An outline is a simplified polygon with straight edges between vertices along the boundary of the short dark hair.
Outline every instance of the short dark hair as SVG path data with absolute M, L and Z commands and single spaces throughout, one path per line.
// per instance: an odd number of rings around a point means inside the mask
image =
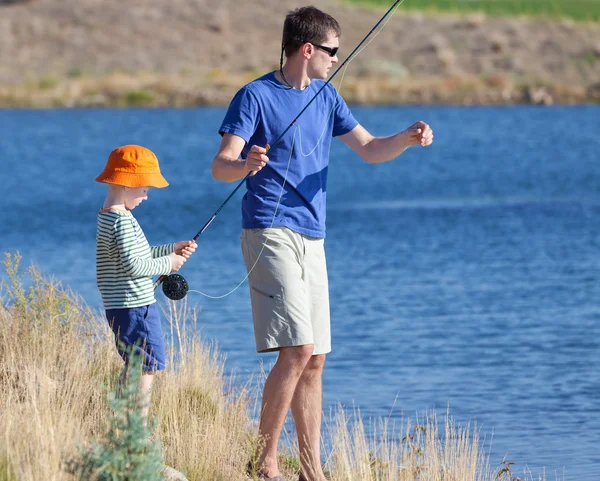
M 338 22 L 333 17 L 313 6 L 307 6 L 298 8 L 288 13 L 284 22 L 282 40 L 282 57 L 284 50 L 287 57 L 295 53 L 303 44 L 307 42 L 320 44 L 326 41 L 328 36 L 333 32 L 337 37 L 341 37 L 341 28 Z

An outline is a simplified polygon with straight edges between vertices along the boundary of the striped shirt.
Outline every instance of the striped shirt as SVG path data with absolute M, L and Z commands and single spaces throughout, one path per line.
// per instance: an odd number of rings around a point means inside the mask
M 171 271 L 171 261 L 167 255 L 175 251 L 175 244 L 156 246 L 149 245 L 141 228 L 134 217 L 129 211 L 110 209 L 102 209 L 98 214 L 96 245 L 96 273 L 97 281 L 105 309 L 128 308 L 144 306 L 155 302 L 153 281 L 151 276 L 168 275 Z

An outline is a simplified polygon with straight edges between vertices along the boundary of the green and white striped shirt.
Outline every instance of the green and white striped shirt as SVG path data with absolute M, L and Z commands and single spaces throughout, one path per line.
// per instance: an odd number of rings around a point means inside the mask
M 167 255 L 175 251 L 175 243 L 161 246 L 149 246 L 141 228 L 130 212 L 111 209 L 102 209 L 98 214 L 96 245 L 96 271 L 97 281 L 105 309 L 141 307 L 155 302 L 154 291 L 152 276 L 167 275 L 171 273 L 171 262 Z

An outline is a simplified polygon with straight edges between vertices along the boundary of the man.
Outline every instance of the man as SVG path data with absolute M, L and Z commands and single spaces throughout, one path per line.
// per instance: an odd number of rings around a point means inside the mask
M 322 375 L 326 354 L 331 351 L 328 287 L 324 247 L 327 173 L 331 138 L 337 136 L 368 163 L 381 163 L 395 158 L 411 145 L 429 146 L 433 140 L 433 133 L 427 124 L 420 122 L 393 136 L 384 138 L 374 137 L 355 120 L 345 102 L 330 84 L 326 87 L 282 139 L 267 152 L 268 144 L 274 142 L 323 85 L 337 59 L 341 28 L 334 18 L 314 7 L 303 7 L 289 13 L 284 22 L 280 70 L 265 75 L 242 88 L 233 99 L 220 129 L 222 142 L 212 164 L 212 174 L 218 180 L 232 182 L 251 174 L 247 181 L 247 192 L 242 201 L 242 251 L 248 269 L 257 352 L 278 351 L 278 358 L 265 383 L 259 430 L 264 444 L 257 455 L 257 473 L 263 480 L 284 481 L 277 460 L 277 444 L 290 406 L 298 436 L 302 470 L 300 481 L 325 481 L 320 458 L 320 437 L 322 410 Z

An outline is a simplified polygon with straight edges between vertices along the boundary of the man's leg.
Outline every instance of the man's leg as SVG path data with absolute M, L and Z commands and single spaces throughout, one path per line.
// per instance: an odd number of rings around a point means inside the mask
M 298 437 L 302 470 L 307 481 L 326 481 L 321 466 L 320 452 L 322 407 L 322 374 L 326 356 L 322 355 L 313 355 L 304 370 L 296 387 L 291 406 Z
M 292 347 L 284 347 L 280 349 L 278 358 L 265 383 L 263 394 L 261 415 L 259 431 L 264 445 L 258 459 L 258 467 L 263 474 L 269 477 L 281 476 L 277 461 L 277 448 L 280 435 L 298 383 L 307 365 L 311 359 L 315 347 L 311 344 Z

